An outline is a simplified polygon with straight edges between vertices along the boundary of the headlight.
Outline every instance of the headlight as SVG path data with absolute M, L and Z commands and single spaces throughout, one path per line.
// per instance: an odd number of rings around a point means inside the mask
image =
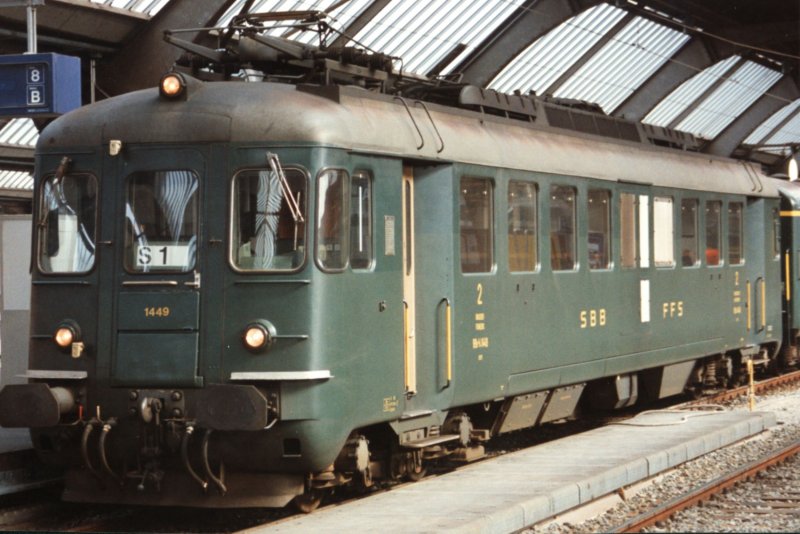
M 70 352 L 73 358 L 79 358 L 83 353 L 85 347 L 81 339 L 80 329 L 77 324 L 72 321 L 68 320 L 58 325 L 53 336 L 53 340 L 59 348 L 66 352 Z
M 77 334 L 75 330 L 72 326 L 68 325 L 61 325 L 56 331 L 54 335 L 54 340 L 58 346 L 64 349 L 71 347 L 72 343 L 76 340 Z
M 266 350 L 273 342 L 276 334 L 275 327 L 270 323 L 266 321 L 258 321 L 249 324 L 244 330 L 242 336 L 243 343 L 247 349 L 253 352 L 260 352 Z
M 177 73 L 168 73 L 162 77 L 159 86 L 160 94 L 164 97 L 172 99 L 180 97 L 185 92 L 186 83 L 183 77 Z

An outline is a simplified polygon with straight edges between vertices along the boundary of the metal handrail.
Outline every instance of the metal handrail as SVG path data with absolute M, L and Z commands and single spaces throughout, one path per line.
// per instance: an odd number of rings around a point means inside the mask
M 420 144 L 416 147 L 419 151 L 424 145 L 425 141 L 420 129 L 406 101 L 403 97 L 399 96 L 395 96 L 394 99 L 396 100 L 400 100 L 404 106 L 419 136 L 420 140 Z

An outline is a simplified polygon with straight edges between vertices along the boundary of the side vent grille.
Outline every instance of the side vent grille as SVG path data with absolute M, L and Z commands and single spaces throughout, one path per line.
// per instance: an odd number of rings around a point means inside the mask
M 529 96 L 500 93 L 491 89 L 483 89 L 476 86 L 469 85 L 462 88 L 459 95 L 459 104 L 463 107 L 509 118 L 528 120 L 534 120 L 537 114 L 536 102 Z
M 645 135 L 648 139 L 654 145 L 680 149 L 690 151 L 698 151 L 702 149 L 703 141 L 692 134 L 668 128 L 655 126 L 642 123 L 642 128 Z
M 560 128 L 617 139 L 636 142 L 642 142 L 642 137 L 636 124 L 630 121 L 607 116 L 596 112 L 586 111 L 546 103 L 545 107 L 547 119 L 550 126 Z

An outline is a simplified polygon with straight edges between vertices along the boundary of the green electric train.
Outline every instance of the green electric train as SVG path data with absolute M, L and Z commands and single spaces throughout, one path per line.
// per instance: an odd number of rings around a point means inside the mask
M 64 498 L 77 501 L 223 507 L 282 507 L 293 500 L 309 511 L 330 487 L 420 477 L 431 461 L 478 459 L 491 436 L 571 417 L 590 408 L 620 408 L 706 386 L 724 386 L 739 380 L 748 361 L 765 366 L 792 366 L 796 360 L 800 187 L 768 177 L 748 163 L 652 145 L 635 124 L 608 118 L 587 134 L 565 128 L 563 118 L 586 119 L 588 114 L 530 97 L 459 87 L 461 105 L 351 85 L 208 82 L 177 71 L 164 76 L 161 87 L 111 98 L 60 117 L 42 132 L 36 150 L 32 304 L 28 384 L 7 386 L 0 394 L 0 424 L 28 428 L 40 458 L 67 468 Z

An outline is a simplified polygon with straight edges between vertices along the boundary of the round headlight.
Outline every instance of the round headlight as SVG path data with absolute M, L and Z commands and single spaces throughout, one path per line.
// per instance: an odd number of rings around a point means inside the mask
M 54 340 L 56 344 L 60 347 L 65 349 L 70 347 L 76 338 L 76 333 L 74 329 L 70 326 L 62 325 L 56 331 L 54 335 Z
M 268 338 L 268 334 L 262 326 L 258 325 L 254 325 L 247 328 L 244 335 L 245 344 L 251 349 L 258 349 L 262 348 L 266 345 Z
M 176 73 L 168 73 L 162 77 L 160 84 L 160 91 L 161 95 L 170 98 L 177 98 L 183 93 L 186 86 L 185 81 L 181 75 Z
M 242 336 L 243 343 L 247 349 L 253 352 L 259 352 L 267 349 L 273 342 L 276 334 L 274 326 L 265 321 L 258 321 L 249 324 L 244 330 Z

